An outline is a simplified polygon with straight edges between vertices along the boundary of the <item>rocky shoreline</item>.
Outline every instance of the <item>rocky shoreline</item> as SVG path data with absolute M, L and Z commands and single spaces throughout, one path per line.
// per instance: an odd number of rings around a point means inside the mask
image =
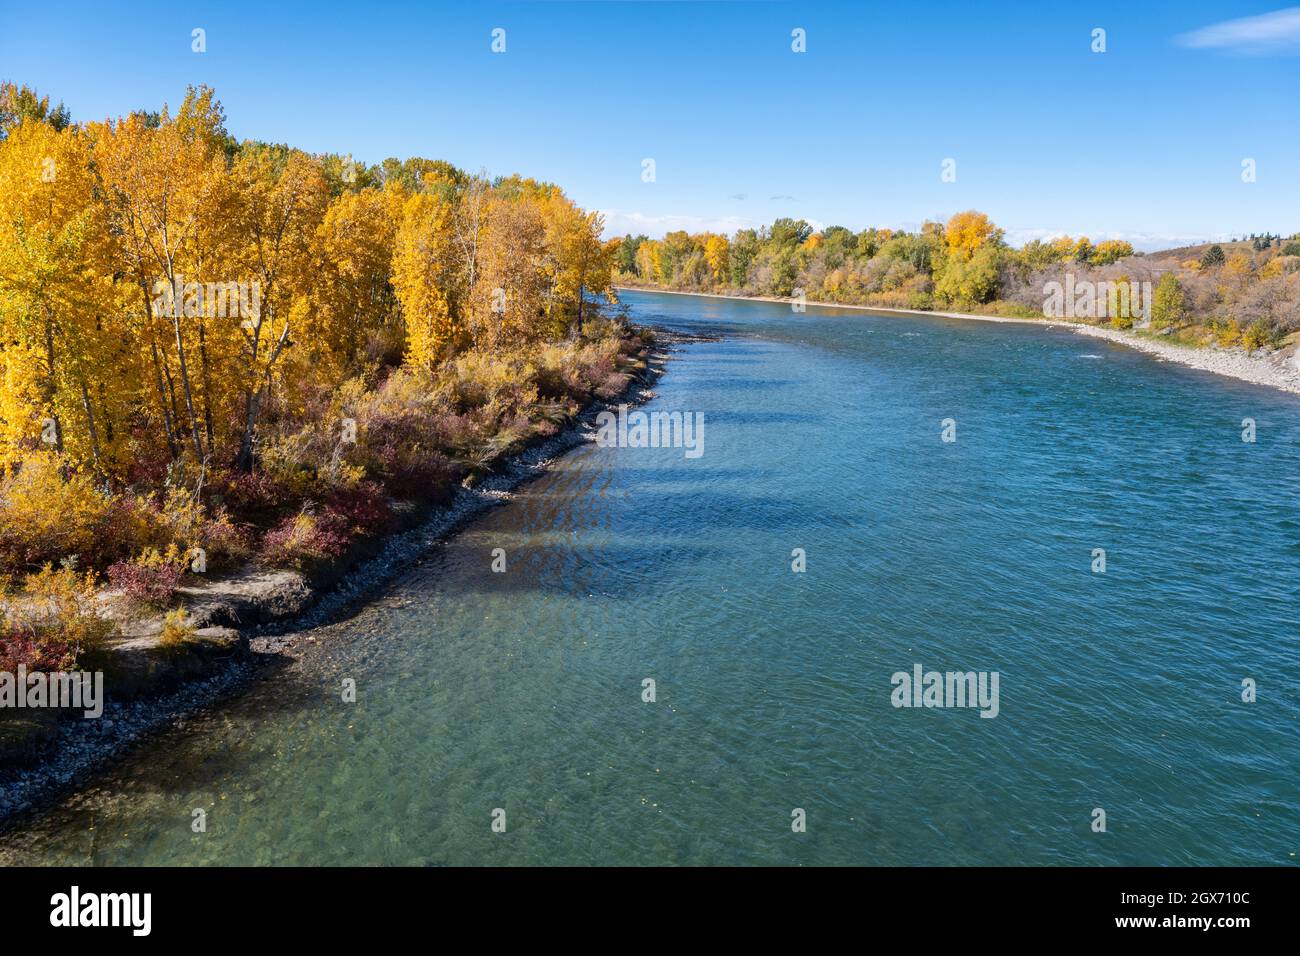
M 1248 352 L 1243 349 L 1194 348 L 1170 343 L 1120 330 L 1078 323 L 1069 323 L 1068 327 L 1080 334 L 1109 341 L 1150 354 L 1158 358 L 1222 376 L 1300 394 L 1300 351 L 1283 349 L 1272 352 L 1264 349 Z
M 10 826 L 13 818 L 40 808 L 130 745 L 205 708 L 219 705 L 222 698 L 244 686 L 258 670 L 293 652 L 300 631 L 324 624 L 374 595 L 426 552 L 487 510 L 509 500 L 514 489 L 542 474 L 558 457 L 595 438 L 595 416 L 620 404 L 639 405 L 654 397 L 654 386 L 679 345 L 709 338 L 655 328 L 653 342 L 646 350 L 646 365 L 615 399 L 593 401 L 553 436 L 518 452 L 473 484 L 459 486 L 448 504 L 408 514 L 407 527 L 381 539 L 364 539 L 360 548 L 311 578 L 297 572 L 252 569 L 182 591 L 199 631 L 183 653 L 165 654 L 149 631 L 124 635 L 95 666 L 112 666 L 125 691 L 106 703 L 100 719 L 48 719 L 18 727 L 17 740 L 0 741 L 0 817 L 0 826 Z

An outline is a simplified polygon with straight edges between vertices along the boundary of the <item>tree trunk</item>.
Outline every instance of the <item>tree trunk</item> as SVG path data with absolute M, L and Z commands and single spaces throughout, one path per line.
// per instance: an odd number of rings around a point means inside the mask
M 179 431 L 181 418 L 177 403 L 175 386 L 170 366 L 164 350 L 160 355 L 163 375 L 165 380 L 167 397 L 170 407 L 171 418 L 175 432 L 175 450 L 173 457 L 179 456 L 181 448 L 181 436 Z
M 246 398 L 246 412 L 245 423 L 237 461 L 237 469 L 244 473 L 251 473 L 253 465 L 253 447 L 256 422 L 262 395 L 262 389 L 260 385 L 257 389 L 249 391 Z
M 101 454 L 95 417 L 89 393 L 83 375 L 77 374 L 83 407 L 87 418 L 88 431 L 91 447 L 95 470 L 101 478 L 104 473 L 101 458 Z
M 191 389 L 179 314 L 181 309 L 177 308 L 178 315 L 171 317 L 175 335 L 182 389 L 183 395 L 191 429 L 191 436 L 199 465 L 205 461 L 202 437 Z
M 105 427 L 105 439 L 111 447 L 115 437 L 114 423 L 111 414 L 106 418 Z M 107 406 L 106 390 L 103 382 L 101 380 L 98 384 L 99 400 L 101 404 Z
M 246 473 L 251 472 L 253 464 L 253 447 L 256 423 L 260 408 L 260 404 L 265 393 L 272 386 L 272 371 L 284 349 L 289 345 L 290 325 L 286 322 L 275 345 L 271 349 L 259 384 L 255 390 L 249 390 L 246 402 L 246 418 L 237 461 L 237 468 Z M 256 366 L 257 347 L 260 338 L 261 324 L 259 319 L 259 324 L 253 335 L 250 343 L 252 362 Z
M 47 312 L 45 318 L 46 353 L 47 365 L 46 369 L 47 375 L 43 390 L 45 402 L 54 427 L 55 448 L 61 455 L 64 450 L 62 427 L 55 406 L 56 393 L 55 366 L 55 354 L 53 330 L 53 323 Z
M 210 398 L 211 392 L 209 380 L 209 360 L 206 345 L 206 331 L 204 319 L 200 318 L 199 325 L 199 346 L 201 363 L 200 367 L 204 421 L 207 445 L 210 451 L 214 448 L 214 429 Z
M 166 389 L 164 385 L 162 370 L 153 321 L 153 304 L 148 292 L 147 280 L 141 275 L 140 286 L 144 300 L 146 321 L 148 325 L 152 360 L 155 376 L 155 384 L 162 412 L 170 456 L 175 459 L 180 451 L 177 445 L 173 419 L 168 405 Z
M 577 301 L 576 323 L 571 329 L 570 336 L 571 340 L 576 341 L 580 338 L 583 320 L 583 314 L 585 294 L 585 286 L 579 283 Z

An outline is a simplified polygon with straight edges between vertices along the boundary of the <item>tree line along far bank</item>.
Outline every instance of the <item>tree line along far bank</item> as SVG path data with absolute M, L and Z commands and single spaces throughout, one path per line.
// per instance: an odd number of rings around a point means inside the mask
M 1243 240 L 1143 254 L 1121 239 L 1092 242 L 1088 237 L 1037 239 L 1015 249 L 985 213 L 969 209 L 943 222 L 925 222 L 918 231 L 873 228 L 857 231 L 838 225 L 816 230 L 804 220 L 784 218 L 762 228 L 737 230 L 734 234 L 670 232 L 662 239 L 626 235 L 614 252 L 615 284 L 715 293 L 783 297 L 802 295 L 811 301 L 913 309 L 960 309 L 1021 317 L 1043 317 L 1046 286 L 1072 272 L 1077 282 L 1150 282 L 1155 289 L 1152 326 L 1189 344 L 1256 347 L 1281 344 L 1300 327 L 1300 235 L 1257 234 Z M 1107 318 L 1118 327 L 1131 327 L 1134 316 L 1123 314 Z

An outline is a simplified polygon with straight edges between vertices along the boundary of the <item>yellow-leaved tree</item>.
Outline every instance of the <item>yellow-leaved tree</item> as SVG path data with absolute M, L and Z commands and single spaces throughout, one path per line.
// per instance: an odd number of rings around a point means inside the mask
M 730 245 L 726 236 L 714 234 L 709 236 L 705 244 L 704 251 L 705 259 L 714 283 L 723 284 L 729 271 L 729 255 Z
M 457 254 L 451 227 L 453 206 L 449 200 L 421 191 L 407 198 L 396 235 L 392 282 L 396 296 L 401 306 L 406 332 L 406 362 L 414 367 L 429 369 L 452 354 L 463 341 L 463 328 L 450 300 Z
M 492 347 L 504 344 L 516 346 L 539 338 L 543 332 L 540 323 L 548 285 L 545 268 L 547 246 L 545 222 L 538 202 L 527 196 L 497 196 L 492 199 L 488 212 L 481 253 L 481 281 L 473 302 L 475 338 Z
M 613 258 L 600 239 L 604 226 L 603 216 L 597 212 L 585 212 L 559 193 L 544 206 L 548 252 L 547 270 L 551 279 L 547 306 L 554 332 L 576 337 L 581 328 L 587 295 L 608 295 L 612 289 Z
M 236 273 L 240 282 L 255 284 L 257 305 L 237 318 L 245 346 L 238 351 L 239 379 L 243 392 L 243 420 L 236 463 L 241 471 L 252 470 L 257 423 L 265 396 L 280 369 L 280 360 L 293 343 L 294 326 L 306 326 L 310 303 L 309 292 L 315 280 L 313 244 L 328 206 L 328 188 L 321 164 L 300 151 L 273 147 L 250 148 L 246 143 L 232 169 L 235 205 L 228 220 L 234 227 Z
M 981 247 L 990 241 L 998 242 L 1001 238 L 1001 230 L 997 229 L 986 214 L 972 209 L 952 215 L 944 230 L 944 246 L 948 256 L 960 261 L 969 261 Z
M 407 193 L 396 184 L 383 188 L 369 188 L 343 193 L 331 203 L 318 229 L 314 245 L 316 283 L 311 290 L 311 305 L 303 332 L 306 344 L 299 357 L 318 370 L 323 363 L 330 379 L 337 382 L 362 369 L 369 349 L 384 350 L 383 333 L 391 327 L 396 309 L 389 283 L 399 221 Z
M 25 120 L 10 133 L 0 149 L 0 340 L 4 341 L 5 388 L 2 398 L 0 460 L 12 464 L 23 450 L 44 445 L 103 469 L 106 444 L 103 433 L 106 415 L 100 401 L 107 383 L 127 370 L 115 366 L 120 351 L 108 230 L 95 198 L 88 135 L 73 126 L 59 131 L 41 120 Z
M 201 399 L 196 381 L 194 356 L 199 346 L 197 317 L 205 308 L 201 285 L 205 250 L 213 241 L 204 232 L 223 228 L 221 200 L 226 172 L 224 157 L 216 147 L 209 124 L 200 124 L 190 112 L 181 123 L 164 112 L 158 125 L 139 113 L 97 128 L 95 156 L 104 199 L 115 234 L 122 272 L 130 277 L 138 290 L 140 310 L 137 314 L 168 446 L 174 459 L 187 441 L 198 463 L 206 462 L 208 449 L 200 416 Z

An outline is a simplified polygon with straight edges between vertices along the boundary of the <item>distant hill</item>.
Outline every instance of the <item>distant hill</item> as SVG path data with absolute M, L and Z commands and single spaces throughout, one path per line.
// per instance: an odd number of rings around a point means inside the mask
M 1209 248 L 1216 244 L 1220 246 L 1226 255 L 1230 255 L 1235 251 L 1241 251 L 1249 255 L 1255 253 L 1251 239 L 1247 239 L 1235 242 L 1207 242 L 1148 252 L 1145 256 L 1150 259 L 1166 259 L 1179 262 L 1191 259 L 1200 259 Z M 1274 251 L 1279 248 L 1276 241 L 1269 251 Z M 1284 246 L 1291 240 L 1283 239 L 1281 244 Z

